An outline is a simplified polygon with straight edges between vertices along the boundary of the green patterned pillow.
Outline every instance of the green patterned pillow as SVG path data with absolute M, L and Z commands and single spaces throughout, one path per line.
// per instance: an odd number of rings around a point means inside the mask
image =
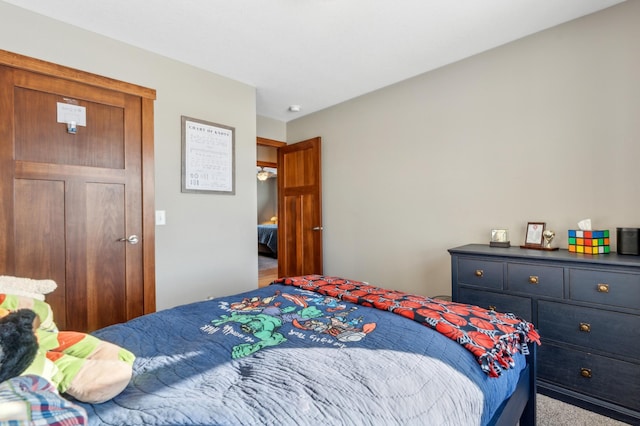
M 38 338 L 39 347 L 34 361 L 22 375 L 38 375 L 48 380 L 55 385 L 60 393 L 66 393 L 83 402 L 100 403 L 112 398 L 121 392 L 129 383 L 132 373 L 132 366 L 135 359 L 135 355 L 123 348 L 85 333 L 70 331 L 58 331 L 54 321 L 51 307 L 46 302 L 23 296 L 8 294 L 0 294 L 0 309 L 7 313 L 18 309 L 27 308 L 35 312 L 40 322 L 36 334 Z
M 29 297 L 6 293 L 0 293 L 0 316 L 4 316 L 6 313 L 20 309 L 29 309 L 34 311 L 38 317 L 39 322 L 38 327 L 41 329 L 51 331 L 57 331 L 53 316 L 53 313 L 50 305 L 46 302 Z

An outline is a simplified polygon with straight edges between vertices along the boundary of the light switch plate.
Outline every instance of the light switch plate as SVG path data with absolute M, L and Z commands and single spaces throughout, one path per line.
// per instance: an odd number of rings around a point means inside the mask
M 156 225 L 166 225 L 166 212 L 163 210 L 156 210 L 155 215 L 156 213 L 156 220 L 155 218 Z

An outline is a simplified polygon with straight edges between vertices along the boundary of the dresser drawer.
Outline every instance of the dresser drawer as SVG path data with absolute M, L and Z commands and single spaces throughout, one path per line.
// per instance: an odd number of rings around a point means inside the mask
M 510 263 L 507 267 L 507 288 L 511 291 L 524 293 L 533 295 L 554 297 L 559 298 L 563 297 L 564 288 L 563 284 L 564 280 L 564 269 L 560 267 L 545 266 L 529 264 Z
M 494 261 L 483 260 L 467 258 L 460 258 L 458 262 L 458 280 L 460 284 L 472 285 L 480 287 L 496 289 L 500 290 L 503 289 L 503 263 Z
M 544 342 L 538 349 L 538 377 L 581 393 L 592 396 L 635 410 L 640 410 L 640 365 L 560 347 Z
M 479 306 L 486 309 L 491 309 L 499 312 L 508 313 L 513 313 L 525 320 L 532 321 L 532 315 L 531 300 L 525 297 L 514 296 L 505 294 L 460 287 L 458 292 L 459 298 L 458 302 L 475 305 Z
M 538 301 L 538 330 L 543 339 L 550 339 L 560 342 L 565 342 L 584 347 L 588 350 L 596 350 L 640 360 L 640 355 L 637 350 L 640 339 L 640 316 L 633 315 L 546 301 Z
M 640 274 L 577 269 L 570 269 L 569 274 L 569 280 L 570 298 L 574 300 L 589 302 L 606 305 L 640 309 Z
M 540 334 L 542 343 L 537 352 L 537 375 L 541 388 L 550 390 L 580 405 L 612 412 L 622 418 L 634 418 L 631 423 L 640 425 L 640 299 L 640 256 L 625 256 L 614 253 L 598 256 L 581 255 L 562 249 L 553 251 L 523 250 L 518 247 L 496 249 L 482 244 L 472 244 L 448 250 L 452 256 L 452 293 L 458 301 L 485 307 L 494 306 L 497 311 L 511 312 L 528 321 L 532 321 Z

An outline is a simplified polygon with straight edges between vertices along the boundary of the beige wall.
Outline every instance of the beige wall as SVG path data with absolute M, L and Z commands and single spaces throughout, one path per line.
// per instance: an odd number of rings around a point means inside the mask
M 156 89 L 155 122 L 156 209 L 166 210 L 167 226 L 156 226 L 157 304 L 159 309 L 201 299 L 211 295 L 229 294 L 257 287 L 256 218 L 256 124 L 254 88 L 74 27 L 52 20 L 0 1 L 0 48 L 18 53 Z M 236 195 L 183 194 L 180 190 L 181 150 L 180 115 L 187 116 L 235 127 L 236 181 Z
M 258 219 L 258 223 L 263 223 L 269 221 L 275 214 L 277 217 L 277 178 L 271 178 L 264 182 L 257 182 Z M 257 116 L 256 125 L 257 136 L 282 142 L 286 141 L 286 123 L 277 120 L 262 116 Z M 266 146 L 258 146 L 257 151 L 257 160 L 275 163 L 277 162 L 277 148 Z
M 614 230 L 618 226 L 640 227 L 640 53 L 640 1 L 629 1 L 604 11 L 537 34 L 328 109 L 287 123 L 287 138 L 290 142 L 320 135 L 323 141 L 323 200 L 325 272 L 427 295 L 450 294 L 450 264 L 447 249 L 468 243 L 488 243 L 491 228 L 508 227 L 512 245 L 522 245 L 527 221 L 544 221 L 558 234 L 557 244 L 566 249 L 566 231 L 582 219 L 590 217 L 597 228 Z
M 262 116 L 257 116 L 256 118 L 257 126 L 257 136 L 278 141 L 286 141 L 286 123 L 281 121 Z
M 514 246 L 522 243 L 526 221 L 544 221 L 559 233 L 558 243 L 566 248 L 566 230 L 588 216 L 598 228 L 640 227 L 639 172 L 640 146 L 640 60 L 636 41 L 640 39 L 640 2 L 632 1 L 521 40 L 286 124 L 255 115 L 255 92 L 253 88 L 0 2 L 0 48 L 156 89 L 156 207 L 167 212 L 167 225 L 157 227 L 157 288 L 159 308 L 252 288 L 257 284 L 255 135 L 292 142 L 320 135 L 323 139 L 324 271 L 423 294 L 448 294 L 450 275 L 447 248 L 471 242 L 487 243 L 491 227 L 509 227 Z M 180 193 L 180 114 L 236 127 L 236 196 L 185 194 Z
M 277 216 L 277 178 L 270 178 L 265 181 L 257 181 L 257 224 L 270 223 L 273 216 Z

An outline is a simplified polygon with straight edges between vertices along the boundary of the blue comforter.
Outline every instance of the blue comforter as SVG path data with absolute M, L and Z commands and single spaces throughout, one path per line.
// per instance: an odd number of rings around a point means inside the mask
M 462 425 L 485 424 L 502 402 L 512 393 L 525 362 L 523 354 L 513 355 L 517 367 L 505 371 L 500 378 L 490 378 L 481 369 L 472 354 L 456 342 L 427 327 L 390 312 L 353 304 L 290 286 L 274 284 L 247 293 L 171 308 L 97 331 L 96 336 L 122 346 L 136 354 L 133 377 L 127 388 L 113 400 L 97 405 L 85 404 L 92 425 L 302 425 L 335 424 Z

